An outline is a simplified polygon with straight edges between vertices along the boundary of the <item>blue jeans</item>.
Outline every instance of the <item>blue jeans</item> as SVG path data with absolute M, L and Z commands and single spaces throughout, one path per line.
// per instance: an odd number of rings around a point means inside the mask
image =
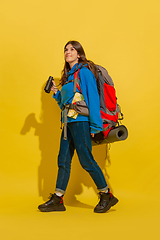
M 106 181 L 102 172 L 100 168 L 94 159 L 92 153 L 92 149 L 91 138 L 89 128 L 89 122 L 83 122 L 85 121 L 81 122 L 76 122 L 68 123 L 67 126 L 67 140 L 63 140 L 63 130 L 62 133 L 61 138 L 60 149 L 58 157 L 58 173 L 56 185 L 56 191 L 58 191 L 64 194 L 66 190 L 70 175 L 71 163 L 75 148 L 81 165 L 90 175 L 95 183 L 99 191 L 103 191 L 107 190 L 108 187 Z

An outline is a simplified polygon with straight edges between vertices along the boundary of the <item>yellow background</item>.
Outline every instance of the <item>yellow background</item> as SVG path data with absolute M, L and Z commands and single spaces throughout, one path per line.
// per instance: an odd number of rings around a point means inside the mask
M 160 14 L 160 0 L 110 1 L 106 0 L 94 1 L 80 1 L 22 0 L 1 0 L 0 7 L 0 112 L 0 144 L 1 148 L 0 153 L 1 164 L 0 171 L 0 230 L 2 239 L 96 239 L 100 238 L 125 239 L 159 239 L 160 201 L 160 181 L 159 170 L 160 166 L 159 155 L 160 143 L 159 112 L 160 70 L 159 66 L 160 54 Z M 130 135 L 126 141 L 112 144 L 110 151 L 110 164 L 105 161 L 106 150 L 104 146 L 93 147 L 94 156 L 104 172 L 108 182 L 113 192 L 121 201 L 106 214 L 94 214 L 93 209 L 97 202 L 97 192 L 91 179 L 80 166 L 77 157 L 73 158 L 72 172 L 66 195 L 64 199 L 68 211 L 61 213 L 41 213 L 37 211 L 37 206 L 48 198 L 50 192 L 54 192 L 57 170 L 57 156 L 59 148 L 60 128 L 60 110 L 52 98 L 52 94 L 46 94 L 43 89 L 49 75 L 53 75 L 57 84 L 64 63 L 63 48 L 66 42 L 73 39 L 78 41 L 82 44 L 86 52 L 87 58 L 106 68 L 114 81 L 118 99 L 125 117 L 123 124 L 127 126 Z

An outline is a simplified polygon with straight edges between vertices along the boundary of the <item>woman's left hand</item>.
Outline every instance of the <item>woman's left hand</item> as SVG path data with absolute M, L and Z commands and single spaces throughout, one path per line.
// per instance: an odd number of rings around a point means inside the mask
M 53 93 L 56 94 L 58 90 L 58 88 L 57 88 L 55 83 L 52 79 L 53 86 L 52 84 L 51 91 L 55 92 Z
M 93 138 L 95 134 L 93 133 L 91 133 L 91 135 Z

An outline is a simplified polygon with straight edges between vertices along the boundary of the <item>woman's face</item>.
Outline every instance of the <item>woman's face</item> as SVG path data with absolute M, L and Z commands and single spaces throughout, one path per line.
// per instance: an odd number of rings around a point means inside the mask
M 80 56 L 79 55 L 76 49 L 70 44 L 68 44 L 65 49 L 64 53 L 65 57 L 65 61 L 69 63 L 71 69 L 77 62 L 78 64 L 78 60 Z

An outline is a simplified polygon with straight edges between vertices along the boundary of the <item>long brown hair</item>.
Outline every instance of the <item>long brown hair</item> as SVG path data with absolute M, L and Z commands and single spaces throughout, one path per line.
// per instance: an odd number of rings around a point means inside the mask
M 89 69 L 94 75 L 97 81 L 98 77 L 98 75 L 97 70 L 93 62 L 89 60 L 87 60 L 84 50 L 81 44 L 77 41 L 71 41 L 67 42 L 64 48 L 64 52 L 65 50 L 67 46 L 67 45 L 71 44 L 76 50 L 80 57 L 78 60 L 78 63 L 77 68 L 80 63 L 83 67 L 83 65 L 87 64 L 87 66 Z M 65 61 L 64 67 L 62 71 L 62 75 L 60 80 L 60 84 L 62 87 L 65 83 L 67 78 L 67 72 L 70 71 L 70 67 L 69 63 L 68 63 Z

